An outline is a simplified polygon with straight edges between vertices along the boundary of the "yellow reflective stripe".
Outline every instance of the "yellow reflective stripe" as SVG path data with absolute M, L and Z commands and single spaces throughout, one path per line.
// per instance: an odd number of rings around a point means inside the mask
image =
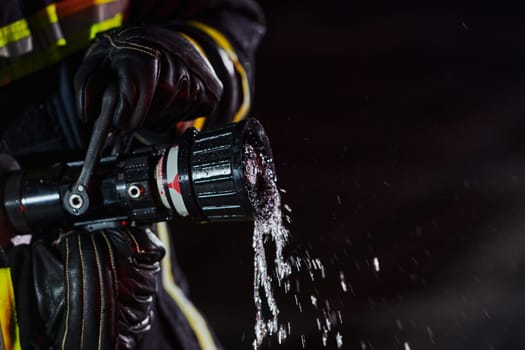
M 1 28 L 0 29 L 0 47 L 6 46 L 8 44 L 25 38 L 31 35 L 30 27 L 34 29 L 39 29 L 58 22 L 58 18 L 55 4 L 50 4 L 27 19 L 21 19 Z
M 59 41 L 48 47 L 40 50 L 31 52 L 23 56 L 18 57 L 10 62 L 7 66 L 0 68 L 0 86 L 4 86 L 13 81 L 59 61 L 70 54 L 87 46 L 92 38 L 94 32 L 110 29 L 121 25 L 122 21 L 122 14 L 118 13 L 114 17 L 96 24 L 86 30 L 78 32 L 73 35 L 68 37 L 68 45 L 64 46 Z
M 172 273 L 171 258 L 169 252 L 170 243 L 169 230 L 166 222 L 161 222 L 156 224 L 159 237 L 167 247 L 165 256 L 162 261 L 162 280 L 163 286 L 168 293 L 178 306 L 188 321 L 193 331 L 202 350 L 218 350 L 205 320 L 195 307 L 187 298 L 181 288 L 176 284 Z
M 207 58 L 207 56 L 201 45 L 191 37 L 185 33 L 179 32 L 178 34 L 185 38 L 188 41 L 198 50 L 201 55 Z
M 221 33 L 215 29 L 201 22 L 195 21 L 189 21 L 188 24 L 196 28 L 197 28 L 206 33 L 222 48 L 228 52 L 236 60 L 238 60 L 235 52 L 233 47 L 227 38 Z
M 0 268 L 0 328 L 4 346 L 6 350 L 21 350 L 19 329 L 16 314 L 15 300 L 11 277 L 10 268 Z
M 68 16 L 90 7 L 98 6 L 116 2 L 118 0 L 73 0 L 48 5 L 27 19 L 21 19 L 10 24 L 0 28 L 0 48 L 8 44 L 30 36 L 31 32 L 30 27 L 34 30 L 38 30 L 51 24 L 58 23 L 59 16 Z M 92 30 L 93 37 L 97 33 L 113 27 L 114 25 L 104 23 L 100 23 L 94 26 L 100 26 Z M 113 17 L 113 21 L 122 23 L 122 13 L 119 19 Z M 57 38 L 59 46 L 66 44 L 62 39 Z M 128 2 L 125 0 L 121 2 Z
M 46 15 L 49 20 L 49 23 L 56 23 L 58 22 L 58 18 L 55 4 L 51 4 L 51 5 L 45 7 L 44 11 Z
M 128 4 L 128 0 L 71 0 L 54 3 L 43 8 L 27 19 L 21 20 L 0 29 L 0 56 L 7 59 L 0 61 L 0 86 L 4 85 L 59 61 L 73 52 L 86 47 L 97 34 L 122 25 L 124 18 L 123 12 Z
M 201 118 L 197 118 L 194 120 L 193 127 L 194 127 L 199 130 L 202 130 L 204 126 L 206 119 L 206 117 L 199 117 Z
M 121 13 L 117 13 L 114 17 L 100 22 L 92 25 L 90 29 L 90 34 L 89 39 L 91 39 L 95 38 L 96 34 L 110 29 L 113 28 L 121 26 L 123 21 L 123 14 Z
M 247 74 L 244 68 L 240 62 L 236 53 L 233 47 L 227 38 L 221 33 L 215 29 L 203 23 L 195 21 L 190 21 L 188 24 L 204 32 L 216 42 L 218 46 L 224 50 L 233 63 L 235 69 L 241 80 L 241 85 L 243 96 L 243 100 L 239 108 L 233 117 L 233 121 L 236 122 L 245 118 L 250 108 L 251 102 L 250 89 Z
M 24 18 L 19 20 L 14 22 L 10 24 L 0 28 L 0 47 L 6 46 L 8 44 L 22 39 L 27 37 L 31 35 L 27 22 Z
M 57 39 L 56 45 L 59 46 L 65 46 L 67 44 L 66 39 L 62 38 L 58 40 Z
M 29 25 L 33 32 L 44 31 L 51 26 L 58 26 L 58 18 L 56 4 L 53 3 L 47 6 L 32 16 L 28 18 Z M 66 40 L 63 36 L 62 32 L 60 30 L 60 36 L 55 37 L 55 44 L 58 46 L 63 46 L 67 44 Z
M 47 6 L 28 18 L 28 21 L 33 29 L 38 29 L 42 27 L 48 26 L 49 24 L 58 23 L 58 17 L 56 7 L 54 3 Z

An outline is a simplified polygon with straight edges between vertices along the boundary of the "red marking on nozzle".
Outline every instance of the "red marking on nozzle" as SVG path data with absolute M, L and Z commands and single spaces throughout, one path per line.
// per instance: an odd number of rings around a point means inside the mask
M 25 206 L 22 204 L 20 204 L 19 207 L 20 212 L 23 213 L 25 212 Z
M 180 185 L 179 181 L 178 174 L 175 174 L 174 178 L 173 179 L 169 184 L 168 182 L 168 188 L 171 188 L 178 192 L 180 195 L 181 193 Z

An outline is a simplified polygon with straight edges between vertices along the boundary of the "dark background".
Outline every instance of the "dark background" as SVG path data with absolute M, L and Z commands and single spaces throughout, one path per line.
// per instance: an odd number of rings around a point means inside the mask
M 302 349 L 301 334 L 306 340 L 306 349 L 336 349 L 335 334 L 341 333 L 345 349 L 525 349 L 525 137 L 525 21 L 523 9 L 513 3 L 444 2 L 352 1 L 268 0 L 261 3 L 266 13 L 269 30 L 258 52 L 256 93 L 252 115 L 262 122 L 271 140 L 281 188 L 288 190 L 283 199 L 292 209 L 290 255 L 303 255 L 306 251 L 323 262 L 327 275 L 312 282 L 304 271 L 295 275 L 302 288 L 297 294 L 304 311 L 299 312 L 293 297 L 276 290 L 283 322 L 290 322 L 292 333 L 281 346 L 273 336 L 262 349 Z M 180 260 L 191 284 L 193 300 L 204 312 L 227 349 L 251 349 L 254 322 L 251 226 L 246 224 L 225 224 L 182 228 L 176 237 Z M 334 323 L 325 348 L 316 324 L 328 302 L 331 311 L 341 311 L 343 323 Z M 316 309 L 309 301 L 313 293 L 325 307 Z M 341 273 L 348 288 L 345 293 L 340 282 Z M 381 263 L 379 271 L 374 270 L 374 257 Z

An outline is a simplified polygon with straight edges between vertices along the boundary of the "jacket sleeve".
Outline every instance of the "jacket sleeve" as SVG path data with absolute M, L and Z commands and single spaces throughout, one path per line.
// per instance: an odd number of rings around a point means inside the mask
M 265 19 L 261 8 L 255 0 L 219 0 L 197 1 L 178 0 L 172 1 L 160 0 L 152 1 L 134 0 L 131 4 L 128 20 L 129 24 L 139 24 L 143 23 L 156 24 L 171 28 L 181 33 L 205 55 L 213 66 L 224 86 L 223 96 L 214 114 L 205 123 L 205 127 L 209 127 L 243 119 L 250 109 L 254 91 L 254 63 L 256 50 L 265 32 Z M 198 127 L 203 125 L 204 121 L 197 121 Z

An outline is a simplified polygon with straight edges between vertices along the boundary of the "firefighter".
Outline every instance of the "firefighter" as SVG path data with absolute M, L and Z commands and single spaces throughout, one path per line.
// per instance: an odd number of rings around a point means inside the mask
M 54 155 L 86 150 L 94 123 L 101 111 L 111 109 L 111 137 L 104 150 L 127 152 L 137 145 L 161 142 L 175 142 L 188 125 L 201 129 L 243 119 L 249 110 L 253 92 L 255 51 L 265 31 L 263 14 L 255 0 L 209 0 L 193 1 L 171 0 L 3 0 L 0 5 L 0 102 L 3 108 L 0 135 L 0 174 Z M 186 296 L 186 284 L 175 259 L 169 236 L 170 227 L 164 224 L 87 232 L 77 230 L 37 239 L 14 232 L 0 212 L 2 227 L 0 231 L 0 312 L 1 348 L 16 349 L 221 349 L 217 339 L 204 318 Z

